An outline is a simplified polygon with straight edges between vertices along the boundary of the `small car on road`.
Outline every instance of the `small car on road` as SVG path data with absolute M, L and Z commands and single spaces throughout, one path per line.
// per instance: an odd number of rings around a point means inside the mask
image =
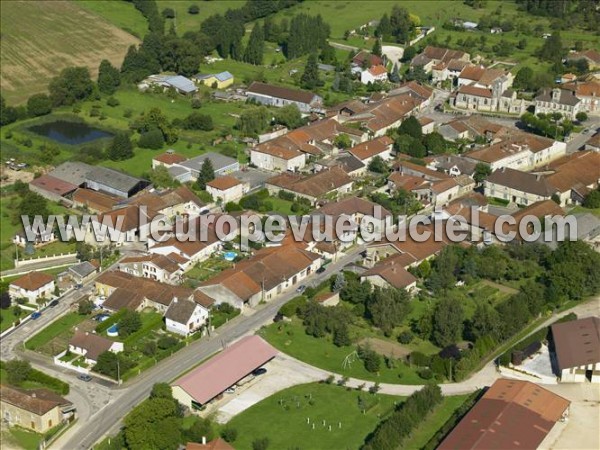
M 300 285 L 296 290 L 296 292 L 301 293 L 303 293 L 305 291 L 306 287 L 305 285 Z
M 31 318 L 32 320 L 36 320 L 41 317 L 42 313 L 38 311 L 36 311 L 31 314 Z
M 90 375 L 86 374 L 79 374 L 77 378 L 85 382 L 89 382 L 93 379 L 92 378 Z

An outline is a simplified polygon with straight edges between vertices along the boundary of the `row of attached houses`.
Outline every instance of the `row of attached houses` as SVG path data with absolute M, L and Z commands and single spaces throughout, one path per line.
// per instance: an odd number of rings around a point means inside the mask
M 295 105 L 303 113 L 309 113 L 314 110 L 321 110 L 323 103 L 323 99 L 319 96 L 311 92 L 296 89 L 292 89 L 260 82 L 253 82 L 248 88 L 246 94 L 249 100 L 270 106 L 281 107 L 289 105 Z
M 585 151 L 566 156 L 556 161 L 545 168 L 543 173 L 528 173 L 506 167 L 495 171 L 485 180 L 484 185 L 485 195 L 502 199 L 521 205 L 527 205 L 537 201 L 544 200 L 557 196 L 561 205 L 578 204 L 582 202 L 584 197 L 592 190 L 598 187 L 600 180 L 600 153 L 591 151 Z
M 534 99 L 535 113 L 543 113 L 547 114 L 557 112 L 572 120 L 576 120 L 576 115 L 580 112 L 585 112 L 594 115 L 600 114 L 600 82 L 593 80 L 589 81 L 577 81 L 563 84 L 559 87 L 541 90 Z

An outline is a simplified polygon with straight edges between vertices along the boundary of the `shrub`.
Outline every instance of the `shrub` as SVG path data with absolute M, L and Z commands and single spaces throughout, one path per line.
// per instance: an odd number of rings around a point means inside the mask
M 252 442 L 252 446 L 253 450 L 267 450 L 270 442 L 268 438 L 265 437 L 256 439 Z
M 197 109 L 201 108 L 202 104 L 201 100 L 198 98 L 193 98 L 191 101 L 191 106 L 193 109 Z
M 402 344 L 408 344 L 413 341 L 414 336 L 412 332 L 408 331 L 404 331 L 400 333 L 398 337 L 398 341 Z
M 234 442 L 237 438 L 238 434 L 238 430 L 230 426 L 226 426 L 221 432 L 221 436 L 226 442 L 230 443 Z
M 290 201 L 294 201 L 295 199 L 295 194 L 293 193 L 282 190 L 281 189 L 278 193 L 278 197 L 281 199 Z
M 162 132 L 157 127 L 146 132 L 141 134 L 137 145 L 141 148 L 145 148 L 157 150 L 164 146 L 164 137 Z
M 109 97 L 106 102 L 106 104 L 110 107 L 115 107 L 120 105 L 120 101 L 114 97 Z
M 279 313 L 284 316 L 290 318 L 298 313 L 299 308 L 306 304 L 307 298 L 304 296 L 299 296 L 294 298 L 288 302 L 280 308 Z
M 146 341 L 144 345 L 142 352 L 147 356 L 153 356 L 156 354 L 157 348 L 157 343 L 154 341 Z
M 199 9 L 198 5 L 194 4 L 192 5 L 190 5 L 188 9 L 188 13 L 192 15 L 196 15 L 199 14 Z
M 158 348 L 162 350 L 166 350 L 173 347 L 178 344 L 178 339 L 174 337 L 170 336 L 164 336 L 160 338 L 159 339 L 157 343 Z
M 430 358 L 426 355 L 422 353 L 417 351 L 413 351 L 409 356 L 409 361 L 411 365 L 415 365 L 420 367 L 424 367 L 428 366 L 430 362 Z

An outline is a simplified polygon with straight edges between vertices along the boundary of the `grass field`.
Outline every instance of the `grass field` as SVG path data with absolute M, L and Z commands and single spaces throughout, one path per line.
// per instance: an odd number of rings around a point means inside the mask
M 25 342 L 25 347 L 30 350 L 40 350 L 57 337 L 63 337 L 66 341 L 73 333 L 72 328 L 87 318 L 87 316 L 81 315 L 75 312 L 71 312 L 53 322 L 47 327 L 37 334 Z M 56 348 L 54 353 L 57 354 L 65 348 Z M 49 353 L 53 353 L 50 349 Z
M 299 444 L 302 448 L 314 450 L 345 449 L 354 449 L 359 448 L 368 434 L 373 431 L 380 420 L 392 411 L 396 403 L 403 400 L 399 397 L 353 391 L 337 386 L 324 384 L 306 384 L 284 390 L 260 402 L 234 418 L 228 425 L 238 430 L 238 437 L 233 444 L 237 450 L 250 450 L 254 439 L 268 437 L 270 449 L 286 449 L 295 448 Z M 365 401 L 373 406 L 362 414 L 358 399 L 361 395 Z M 306 424 L 309 417 L 312 424 Z M 315 429 L 311 429 L 314 421 Z M 328 431 L 331 423 L 332 429 Z
M 148 26 L 147 21 L 139 11 L 134 7 L 133 3 L 121 0 L 76 0 L 78 6 L 100 17 L 127 32 L 141 39 L 148 30 Z
M 22 103 L 33 94 L 45 91 L 49 80 L 64 68 L 70 66 L 88 66 L 95 77 L 101 59 L 107 59 L 119 66 L 128 47 L 138 41 L 135 37 L 73 3 L 66 1 L 41 2 L 37 1 L 24 1 L 22 2 L 3 2 L 0 22 L 2 37 L 1 43 L 2 65 L 1 81 L 3 94 L 9 104 Z
M 355 357 L 349 356 L 356 350 L 355 346 L 338 347 L 333 344 L 330 337 L 324 338 L 316 338 L 306 334 L 300 319 L 294 317 L 290 323 L 279 322 L 268 326 L 262 329 L 259 334 L 279 350 L 314 366 L 346 376 L 365 380 L 401 384 L 423 384 L 424 380 L 419 377 L 415 370 L 402 362 L 396 360 L 396 368 L 389 368 L 382 362 L 379 373 L 371 373 L 365 369 L 362 361 Z M 344 361 L 348 355 L 351 362 L 344 368 Z

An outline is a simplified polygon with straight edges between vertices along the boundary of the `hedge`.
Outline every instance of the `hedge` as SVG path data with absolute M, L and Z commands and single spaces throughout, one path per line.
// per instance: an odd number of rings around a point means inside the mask
M 113 324 L 117 323 L 126 312 L 128 310 L 124 309 L 122 309 L 117 312 L 111 315 L 110 316 L 109 318 L 102 322 L 98 324 L 95 328 L 96 333 L 100 334 L 101 333 L 102 333 L 112 326 Z
M 33 382 L 39 383 L 60 394 L 61 395 L 65 395 L 69 394 L 70 389 L 69 384 L 35 369 L 32 369 L 29 375 L 27 380 Z
M 291 318 L 297 314 L 299 308 L 306 304 L 307 298 L 303 295 L 294 298 L 285 304 L 279 309 L 279 313 L 287 318 Z

